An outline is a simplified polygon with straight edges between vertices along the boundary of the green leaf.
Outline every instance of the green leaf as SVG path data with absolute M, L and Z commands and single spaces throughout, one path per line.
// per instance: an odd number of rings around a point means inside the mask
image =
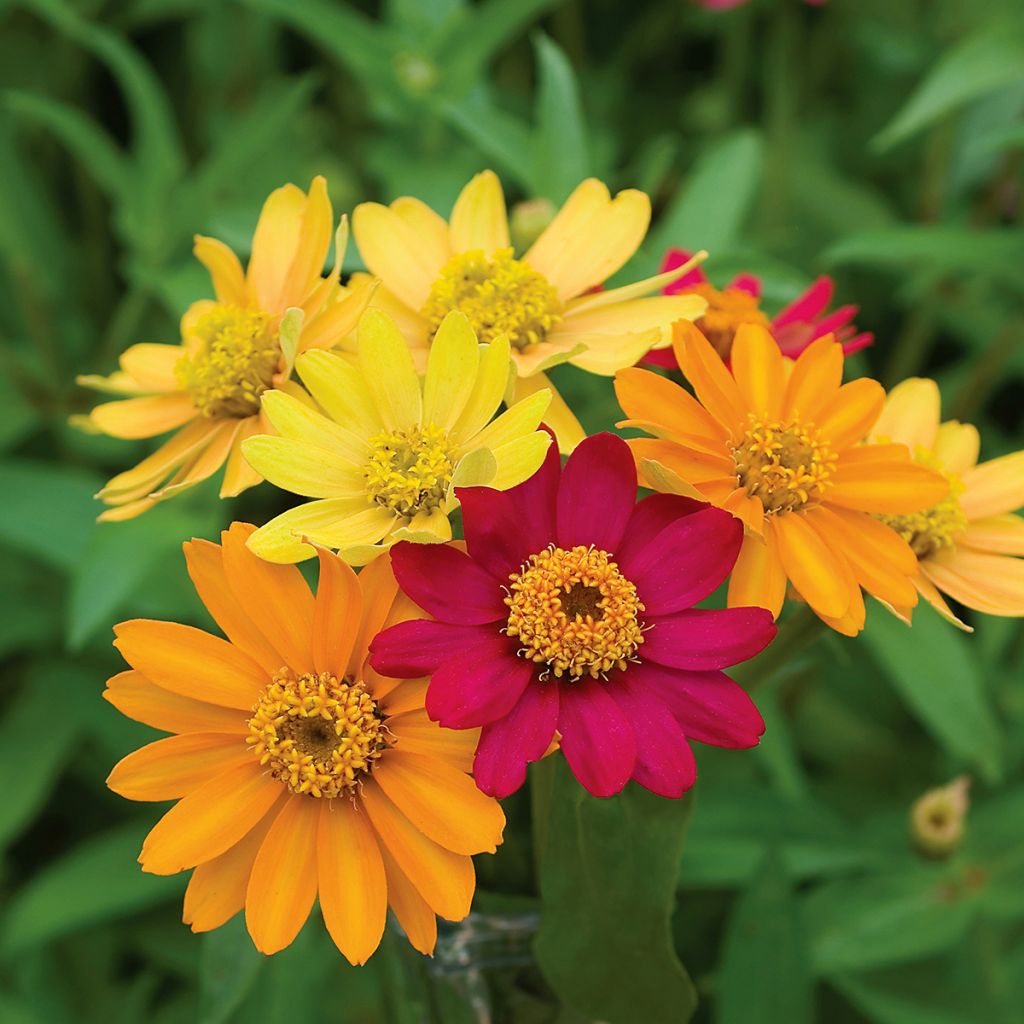
M 585 122 L 575 73 L 563 50 L 542 33 L 538 33 L 534 41 L 539 81 L 535 112 L 536 125 L 534 145 L 533 192 L 557 204 L 565 200 L 571 192 L 590 172 Z
M 183 876 L 156 876 L 143 873 L 136 862 L 144 835 L 152 825 L 133 823 L 96 835 L 45 866 L 24 885 L 10 902 L 0 927 L 0 952 L 7 956 L 24 952 L 81 928 L 116 919 L 167 900 L 184 890 Z
M 960 939 L 975 914 L 973 892 L 959 884 L 952 868 L 946 866 L 914 865 L 883 875 L 833 881 L 812 892 L 802 903 L 803 921 L 816 973 L 824 975 L 847 971 L 859 971 L 921 958 L 949 949 Z
M 267 960 L 254 946 L 247 932 L 243 914 L 238 914 L 224 925 L 202 937 L 199 978 L 199 1001 L 198 1024 L 223 1024 L 231 1018 L 254 985 L 257 977 Z
M 985 778 L 991 781 L 1001 777 L 1002 738 L 977 659 L 970 651 L 969 640 L 947 623 L 923 601 L 914 612 L 914 625 L 911 629 L 881 608 L 874 607 L 862 638 L 896 691 L 925 728 L 952 754 L 975 765 Z
M 727 136 L 711 146 L 701 155 L 685 182 L 658 224 L 649 247 L 659 258 L 665 249 L 674 246 L 691 250 L 706 249 L 712 253 L 727 248 L 735 242 L 745 222 L 761 182 L 764 158 L 763 144 L 759 135 L 751 129 L 741 129 Z
M 968 102 L 1015 82 L 1024 80 L 1024 27 L 1019 17 L 1006 22 L 986 23 L 956 46 L 948 49 L 887 126 L 876 137 L 873 144 L 879 149 L 885 149 L 909 137 Z
M 738 899 L 728 923 L 716 987 L 718 1024 L 748 1024 L 753 1020 L 783 1021 L 787 1024 L 809 1024 L 813 1015 L 813 988 L 801 926 L 787 875 L 778 856 L 769 855 L 749 887 Z
M 556 772 L 540 872 L 543 917 L 535 948 L 539 966 L 559 997 L 574 1009 L 611 1024 L 673 1024 L 687 1020 L 697 1003 L 692 983 L 674 951 L 670 928 L 674 905 L 675 880 L 692 801 L 661 799 L 633 784 L 617 797 L 602 800 L 589 796 L 572 775 L 562 757 L 537 767 Z
M 532 189 L 532 174 L 528 158 L 531 145 L 530 127 L 517 116 L 502 111 L 480 90 L 471 96 L 459 101 L 446 100 L 439 103 L 437 109 L 441 116 L 488 160 L 493 162 L 502 173 L 528 192 Z

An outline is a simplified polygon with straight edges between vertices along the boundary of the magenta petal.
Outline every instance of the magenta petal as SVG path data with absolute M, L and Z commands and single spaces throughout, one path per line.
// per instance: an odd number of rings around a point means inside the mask
M 831 279 L 826 276 L 821 276 L 800 296 L 792 303 L 781 311 L 773 320 L 773 326 L 777 328 L 801 321 L 805 322 L 812 321 L 826 309 L 832 297 L 833 291 L 833 285 Z
M 669 285 L 662 290 L 664 295 L 674 295 L 691 289 L 696 285 L 707 283 L 707 278 L 700 266 L 697 266 Z M 666 253 L 659 272 L 664 273 L 682 266 L 692 258 L 693 254 L 686 250 L 671 248 Z
M 681 518 L 710 507 L 708 503 L 682 496 L 669 494 L 653 494 L 636 504 L 621 542 L 614 553 L 616 561 L 626 575 L 631 576 L 629 568 L 638 557 L 643 557 L 649 544 L 667 527 Z
M 473 771 L 478 788 L 488 795 L 503 798 L 518 790 L 525 780 L 527 764 L 541 759 L 549 746 L 557 724 L 559 709 L 559 684 L 552 682 L 543 683 L 534 681 L 523 693 L 519 701 L 507 716 L 483 727 L 475 756 Z
M 392 566 L 401 589 L 422 608 L 441 621 L 466 625 L 492 623 L 508 617 L 500 583 L 466 554 L 454 547 L 442 544 L 417 544 L 402 540 L 391 549 Z
M 560 683 L 560 704 L 558 729 L 562 736 L 561 748 L 571 769 L 578 780 L 592 795 L 601 797 L 610 796 L 620 791 L 632 775 L 636 761 L 636 739 L 628 718 L 608 693 L 604 685 L 589 678 L 575 682 Z
M 849 355 L 873 344 L 874 340 L 874 334 L 870 332 L 863 332 L 850 339 L 843 342 L 842 347 L 845 355 Z
M 696 764 L 686 736 L 666 704 L 630 670 L 610 684 L 608 692 L 630 720 L 636 737 L 637 756 L 632 778 L 653 793 L 670 798 L 680 798 L 696 781 Z
M 689 739 L 719 747 L 742 749 L 757 745 L 765 730 L 765 724 L 756 706 L 746 691 L 726 675 L 720 671 L 690 672 L 667 668 L 648 662 L 631 668 L 630 675 L 632 680 L 653 692 L 669 709 Z
M 464 650 L 440 666 L 433 674 L 429 682 L 424 706 L 430 718 L 447 728 L 462 729 L 486 725 L 508 715 L 534 677 L 534 664 L 515 655 L 513 646 L 503 635 L 496 633 L 488 639 Z
M 760 299 L 762 291 L 761 281 L 757 276 L 747 273 L 743 273 L 736 276 L 731 283 L 729 287 L 743 291 L 749 295 L 756 299 Z
M 535 474 L 521 484 L 504 492 L 482 487 L 456 488 L 456 495 L 461 502 L 463 526 L 468 552 L 472 558 L 503 582 L 525 562 L 529 555 L 543 550 L 553 542 L 555 535 L 555 511 L 561 471 L 561 464 L 557 446 L 552 442 L 541 466 Z
M 651 349 L 640 361 L 640 365 L 652 365 L 670 369 L 678 369 L 678 364 L 673 349 L 670 347 L 662 349 Z
M 635 506 L 637 485 L 635 462 L 628 446 L 622 439 L 609 433 L 599 433 L 583 440 L 569 458 L 564 468 L 558 495 L 556 537 L 559 545 L 567 549 L 578 545 L 591 546 L 613 552 L 621 540 Z
M 692 609 L 662 618 L 648 619 L 643 643 L 637 652 L 643 661 L 649 660 L 665 666 L 693 671 L 724 668 L 749 659 L 765 648 L 777 631 L 770 612 L 763 608 L 742 607 L 716 610 Z
M 853 320 L 859 307 L 848 305 L 839 308 L 816 322 L 814 326 L 814 335 L 816 339 L 830 333 L 836 333 Z
M 378 633 L 370 645 L 370 665 L 380 674 L 394 678 L 413 678 L 433 673 L 442 664 L 468 648 L 490 637 L 494 630 L 492 625 L 458 625 L 422 619 L 399 623 Z
M 726 578 L 732 569 L 738 556 L 743 537 L 742 522 L 721 509 L 708 507 L 673 523 L 664 529 L 641 555 L 630 562 L 628 569 L 620 563 L 621 568 L 635 585 L 648 616 L 666 615 L 690 607 L 709 596 Z

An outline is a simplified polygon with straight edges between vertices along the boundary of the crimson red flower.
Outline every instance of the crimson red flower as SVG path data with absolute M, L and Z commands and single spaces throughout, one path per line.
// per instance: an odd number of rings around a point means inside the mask
M 742 542 L 742 524 L 724 511 L 678 495 L 654 495 L 636 504 L 636 469 L 626 443 L 611 434 L 599 434 L 581 442 L 562 470 L 554 445 L 537 475 L 505 493 L 483 487 L 459 489 L 467 547 L 399 543 L 390 554 L 403 592 L 435 619 L 403 622 L 380 633 L 371 644 L 373 668 L 389 677 L 431 676 L 425 702 L 429 717 L 452 729 L 483 727 L 473 766 L 477 785 L 487 794 L 506 797 L 524 782 L 527 763 L 543 757 L 557 729 L 566 760 L 579 781 L 595 796 L 613 795 L 631 778 L 657 794 L 677 798 L 694 783 L 696 771 L 689 739 L 733 749 L 757 745 L 765 724 L 747 693 L 721 671 L 759 653 L 776 634 L 770 613 L 762 608 L 695 609 L 728 577 Z
M 723 289 L 715 288 L 698 266 L 664 289 L 665 294 L 696 293 L 708 300 L 707 310 L 696 324 L 725 361 L 729 359 L 735 333 L 742 324 L 753 323 L 768 329 L 784 355 L 794 359 L 815 340 L 831 332 L 840 343 L 846 356 L 869 345 L 875 340 L 872 333 L 858 331 L 853 322 L 858 306 L 845 305 L 827 314 L 835 290 L 831 277 L 822 275 L 800 296 L 773 318 L 769 318 L 760 308 L 761 282 L 755 275 L 739 274 Z M 678 368 L 672 347 L 649 352 L 644 362 L 669 368 Z M 689 261 L 693 254 L 681 249 L 671 249 L 666 252 L 661 272 L 674 269 Z

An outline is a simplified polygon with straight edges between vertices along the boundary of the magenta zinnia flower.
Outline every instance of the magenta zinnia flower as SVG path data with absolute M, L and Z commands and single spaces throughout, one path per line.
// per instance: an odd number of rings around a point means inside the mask
M 614 795 L 632 778 L 656 794 L 677 798 L 694 783 L 696 771 L 689 740 L 735 749 L 756 745 L 765 725 L 746 692 L 720 670 L 761 652 L 776 632 L 770 612 L 760 608 L 696 609 L 729 575 L 743 539 L 740 522 L 721 510 L 678 495 L 654 495 L 636 504 L 637 471 L 625 441 L 605 432 L 582 441 L 562 470 L 554 445 L 541 469 L 527 482 L 504 492 L 481 487 L 459 489 L 467 547 L 400 543 L 390 552 L 396 576 L 405 593 L 435 619 L 406 621 L 380 633 L 371 645 L 373 668 L 391 677 L 431 676 L 425 701 L 429 717 L 452 729 L 483 727 L 473 766 L 477 785 L 487 794 L 506 797 L 524 782 L 527 763 L 543 757 L 557 729 L 564 754 L 577 779 L 595 796 Z
M 831 333 L 841 343 L 846 356 L 869 345 L 874 341 L 873 333 L 859 332 L 853 322 L 859 307 L 849 304 L 827 313 L 834 291 L 833 279 L 823 274 L 800 296 L 773 318 L 769 318 L 760 308 L 761 282 L 755 275 L 739 274 L 722 290 L 711 284 L 701 268 L 697 267 L 664 289 L 665 294 L 697 293 L 707 300 L 707 310 L 696 324 L 725 361 L 729 359 L 733 340 L 739 327 L 748 323 L 756 324 L 769 330 L 784 355 L 794 359 L 815 340 Z M 643 362 L 675 369 L 678 364 L 670 347 L 650 352 Z M 669 249 L 662 264 L 662 273 L 680 266 L 691 260 L 692 254 L 681 249 Z

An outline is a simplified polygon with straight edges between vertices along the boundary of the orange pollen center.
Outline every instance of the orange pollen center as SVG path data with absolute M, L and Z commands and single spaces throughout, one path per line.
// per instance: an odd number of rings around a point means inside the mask
M 362 682 L 338 679 L 329 673 L 295 675 L 289 668 L 281 668 L 259 698 L 248 724 L 249 732 L 246 742 L 272 776 L 294 793 L 329 799 L 353 793 L 392 741 L 380 710 Z
M 760 309 L 759 299 L 743 289 L 730 287 L 719 291 L 707 282 L 695 286 L 690 290 L 706 299 L 708 306 L 697 325 L 722 357 L 729 358 L 735 334 L 739 327 L 745 324 L 755 324 L 769 328 L 770 320 Z
M 607 551 L 580 545 L 568 550 L 554 546 L 530 556 L 518 572 L 511 574 L 505 604 L 510 608 L 505 633 L 520 642 L 519 655 L 547 666 L 540 679 L 551 672 L 558 678 L 602 677 L 613 668 L 625 669 L 628 661 L 636 661 L 635 653 L 644 640 L 639 615 L 645 610 L 633 583 L 623 576 Z
M 751 414 L 746 431 L 732 447 L 738 482 L 750 496 L 760 500 L 766 514 L 780 514 L 799 510 L 822 499 L 836 465 L 836 456 L 812 424 L 802 425 L 796 418 L 785 423 L 761 419 Z

